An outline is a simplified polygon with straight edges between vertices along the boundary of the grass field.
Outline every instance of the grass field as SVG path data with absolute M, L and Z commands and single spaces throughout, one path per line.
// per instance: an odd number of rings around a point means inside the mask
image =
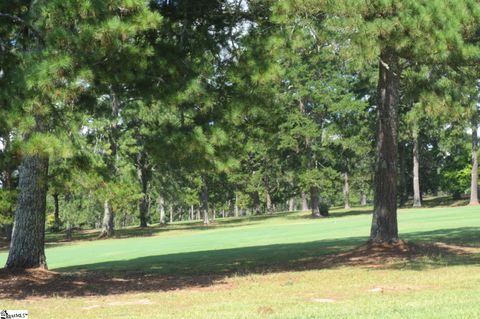
M 80 316 L 99 318 L 396 318 L 480 318 L 480 207 L 447 207 L 441 208 L 407 209 L 399 211 L 399 228 L 402 239 L 412 242 L 429 244 L 441 242 L 444 248 L 399 256 L 369 256 L 372 251 L 358 251 L 352 255 L 344 256 L 367 240 L 372 215 L 368 209 L 336 210 L 329 219 L 310 219 L 306 213 L 293 213 L 264 217 L 217 220 L 215 225 L 207 227 L 192 223 L 180 223 L 165 227 L 151 227 L 147 230 L 129 229 L 120 231 L 117 239 L 94 241 L 95 233 L 76 234 L 79 240 L 69 243 L 59 241 L 58 235 L 49 235 L 46 254 L 50 270 L 62 273 L 77 273 L 79 277 L 62 277 L 62 281 L 27 282 L 17 291 L 3 292 L 0 308 L 29 309 L 31 318 L 76 318 Z M 5 264 L 6 250 L 0 252 L 0 263 Z M 70 288 L 64 290 L 62 283 Z

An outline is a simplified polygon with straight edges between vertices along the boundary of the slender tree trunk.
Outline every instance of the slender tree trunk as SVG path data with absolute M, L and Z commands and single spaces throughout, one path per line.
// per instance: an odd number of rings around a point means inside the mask
M 309 209 L 308 204 L 307 197 L 305 193 L 305 192 L 302 191 L 301 193 L 302 207 L 302 211 L 308 211 Z
M 159 218 L 159 223 L 162 225 L 166 223 L 165 216 L 165 206 L 164 199 L 160 196 L 158 196 L 157 200 L 158 204 Z
M 49 158 L 38 155 L 26 155 L 23 160 L 20 168 L 19 183 L 19 193 L 11 243 L 8 258 L 6 264 L 6 268 L 12 269 L 41 268 L 47 268 L 46 258 L 44 251 L 46 205 L 48 166 Z
M 371 242 L 390 242 L 398 240 L 397 210 L 396 196 L 397 194 L 396 175 L 396 165 L 398 142 L 398 115 L 400 80 L 400 74 L 399 61 L 397 57 L 387 49 L 384 49 L 381 54 L 379 64 L 377 131 L 377 158 L 375 170 L 375 191 L 374 208 L 370 238 Z
M 413 132 L 413 188 L 414 192 L 413 203 L 413 207 L 420 207 L 422 206 L 422 202 L 420 190 L 420 178 L 419 167 L 420 155 L 419 150 L 418 133 L 416 127 Z
M 73 231 L 72 226 L 70 222 L 67 222 L 66 233 L 66 239 L 67 241 L 71 241 L 73 237 Z
M 253 194 L 253 200 L 255 215 L 260 215 L 261 213 L 261 206 L 259 192 L 257 191 L 256 190 Z
M 173 206 L 174 205 L 170 204 L 169 209 L 169 223 L 173 223 L 174 219 L 173 212 Z
M 479 205 L 478 196 L 478 124 L 475 116 L 472 122 L 472 163 L 471 180 L 470 205 Z
M 59 195 L 58 193 L 54 193 L 52 196 L 54 201 L 54 225 L 53 229 L 54 231 L 58 231 L 60 228 L 59 208 Z
M 100 238 L 112 237 L 114 234 L 114 212 L 109 200 L 105 200 L 104 203 L 104 214 L 102 224 L 102 229 L 100 234 L 99 237 Z
M 365 192 L 362 191 L 360 195 L 360 205 L 362 206 L 366 206 L 367 204 L 367 197 L 365 193 Z
M 190 220 L 194 220 L 194 205 L 191 205 L 190 208 Z
M 137 177 L 140 183 L 141 188 L 142 196 L 138 204 L 140 224 L 140 227 L 144 228 L 148 226 L 147 224 L 149 211 L 148 187 L 149 177 L 149 168 L 147 164 L 146 154 L 141 152 L 137 153 Z
M 221 212 L 222 218 L 225 218 L 225 209 L 222 208 Z
M 400 143 L 398 149 L 399 149 L 400 169 L 400 174 L 399 179 L 400 177 L 399 185 L 400 189 L 399 204 L 400 207 L 404 207 L 408 196 L 407 195 L 406 171 L 406 157 L 405 155 L 406 151 L 404 143 Z
M 350 206 L 349 196 L 350 192 L 349 187 L 349 182 L 348 173 L 345 172 L 344 175 L 344 186 L 343 190 L 344 202 L 344 208 L 349 210 Z
M 290 212 L 292 212 L 296 210 L 295 203 L 295 198 L 293 197 L 289 199 L 288 204 L 288 208 Z
M 311 199 L 311 207 L 312 217 L 321 217 L 319 206 L 320 206 L 319 195 L 319 191 L 317 187 L 313 187 L 313 185 L 310 189 Z
M 235 204 L 234 211 L 235 217 L 239 217 L 239 212 L 238 199 L 238 195 L 239 194 L 235 193 Z
M 212 218 L 214 222 L 216 218 L 216 211 L 214 207 L 212 214 Z
M 203 217 L 203 221 L 204 225 L 208 225 L 209 223 L 208 204 L 208 195 L 209 197 L 208 190 L 208 185 L 207 176 L 203 175 L 205 176 L 202 176 L 202 180 L 201 199 L 201 208 Z

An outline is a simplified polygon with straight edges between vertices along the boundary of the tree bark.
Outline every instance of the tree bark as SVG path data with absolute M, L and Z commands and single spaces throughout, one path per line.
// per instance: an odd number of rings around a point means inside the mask
M 158 196 L 157 200 L 158 204 L 159 218 L 159 223 L 162 225 L 166 223 L 165 218 L 165 210 L 164 201 L 162 197 L 160 196 Z
M 349 182 L 348 173 L 345 172 L 344 175 L 344 186 L 343 190 L 344 202 L 344 208 L 349 210 L 350 206 L 349 196 L 350 192 L 349 187 Z
M 307 197 L 305 193 L 305 192 L 302 191 L 301 193 L 302 207 L 302 211 L 308 211 L 309 209 L 308 204 Z
M 291 197 L 293 198 L 290 198 L 288 202 L 289 212 L 292 212 L 296 210 L 295 203 L 295 198 Z
M 413 207 L 420 207 L 422 206 L 422 202 L 420 190 L 420 175 L 419 170 L 420 154 L 419 150 L 418 131 L 415 127 L 413 133 L 413 189 L 414 193 L 413 200 Z
M 208 205 L 208 185 L 207 176 L 203 175 L 202 178 L 201 199 L 200 197 L 201 202 L 201 206 L 203 221 L 204 225 L 208 225 L 209 224 Z
M 48 157 L 37 155 L 27 155 L 23 160 L 20 168 L 19 183 L 19 194 L 16 211 L 11 244 L 8 257 L 6 264 L 6 268 L 12 269 L 41 268 L 48 268 L 44 251 L 45 231 L 46 206 L 48 167 Z
M 238 199 L 238 195 L 239 194 L 235 193 L 235 204 L 234 211 L 235 217 L 239 217 L 239 212 Z
M 270 194 L 267 189 L 266 194 L 266 209 L 268 214 L 271 214 L 273 211 L 272 206 L 272 202 Z
M 259 192 L 257 191 L 255 191 L 252 196 L 253 196 L 253 203 L 254 207 L 255 215 L 260 215 L 261 213 L 261 206 Z
M 400 143 L 398 148 L 399 152 L 400 168 L 399 184 L 400 188 L 399 201 L 399 205 L 400 207 L 404 207 L 408 196 L 407 197 L 406 168 L 406 157 L 405 155 L 406 151 L 404 143 Z
M 398 146 L 398 111 L 399 105 L 400 73 L 399 61 L 398 57 L 387 49 L 383 49 L 380 57 L 379 66 L 377 130 L 377 158 L 375 170 L 375 188 L 374 208 L 370 238 L 371 242 L 391 242 L 398 241 L 397 207 L 396 198 L 397 193 L 396 176 L 396 165 Z
M 112 237 L 114 234 L 114 212 L 109 200 L 105 200 L 104 203 L 104 214 L 102 224 L 102 229 L 100 233 L 99 238 L 103 238 Z
M 472 122 L 472 161 L 471 180 L 470 205 L 479 205 L 478 196 L 478 124 L 476 120 L 476 115 Z
M 148 185 L 149 181 L 149 168 L 147 162 L 146 153 L 140 151 L 137 155 L 137 164 L 136 162 L 137 170 L 137 177 L 140 183 L 142 196 L 139 201 L 138 206 L 139 211 L 140 227 L 144 228 L 148 226 L 147 224 L 149 211 Z
M 322 215 L 320 213 L 320 204 L 319 191 L 317 187 L 312 186 L 310 189 L 311 199 L 311 209 L 312 217 L 322 217 Z
M 169 209 L 169 223 L 173 223 L 174 219 L 173 212 L 173 206 L 174 205 L 170 204 Z
M 59 231 L 60 227 L 59 208 L 59 195 L 58 193 L 54 193 L 52 196 L 54 201 L 54 225 L 53 230 L 55 231 Z
M 194 205 L 191 205 L 190 208 L 190 220 L 194 220 Z
M 366 206 L 367 204 L 367 197 L 365 193 L 365 192 L 362 191 L 360 195 L 360 205 L 362 206 Z

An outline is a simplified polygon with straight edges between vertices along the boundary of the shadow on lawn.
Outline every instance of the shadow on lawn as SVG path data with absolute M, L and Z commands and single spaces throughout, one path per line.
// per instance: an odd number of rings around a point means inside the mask
M 471 265 L 480 263 L 480 228 L 472 227 L 405 234 L 403 238 L 417 244 L 403 243 L 388 248 L 367 245 L 357 246 L 366 243 L 367 237 L 353 237 L 341 239 L 331 239 L 305 243 L 283 244 L 173 254 L 143 257 L 134 259 L 82 265 L 54 270 L 60 272 L 30 271 L 18 274 L 12 274 L 5 271 L 0 272 L 0 298 L 20 299 L 35 296 L 43 297 L 60 296 L 70 297 L 92 295 L 108 295 L 129 292 L 140 292 L 163 291 L 182 289 L 199 289 L 222 286 L 226 276 L 279 272 L 335 268 L 343 265 L 372 268 L 403 268 L 416 270 L 453 265 Z M 433 246 L 433 242 L 443 242 Z

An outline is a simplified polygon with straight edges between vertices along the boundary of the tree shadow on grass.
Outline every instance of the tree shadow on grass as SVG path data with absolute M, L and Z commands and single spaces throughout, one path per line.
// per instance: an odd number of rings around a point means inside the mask
M 57 272 L 29 271 L 14 274 L 4 271 L 0 272 L 0 298 L 21 299 L 31 297 L 110 295 L 128 292 L 143 292 L 164 291 L 180 289 L 199 289 L 221 287 L 225 284 L 225 278 L 229 276 L 336 268 L 341 266 L 366 267 L 370 269 L 401 268 L 421 271 L 425 269 L 455 265 L 469 265 L 480 264 L 480 228 L 476 227 L 447 229 L 425 232 L 410 233 L 403 236 L 410 243 L 403 243 L 390 247 L 362 245 L 366 242 L 367 237 L 354 237 L 338 239 L 329 239 L 304 243 L 282 244 L 182 253 L 152 256 L 54 269 Z M 436 242 L 443 244 L 431 244 Z

